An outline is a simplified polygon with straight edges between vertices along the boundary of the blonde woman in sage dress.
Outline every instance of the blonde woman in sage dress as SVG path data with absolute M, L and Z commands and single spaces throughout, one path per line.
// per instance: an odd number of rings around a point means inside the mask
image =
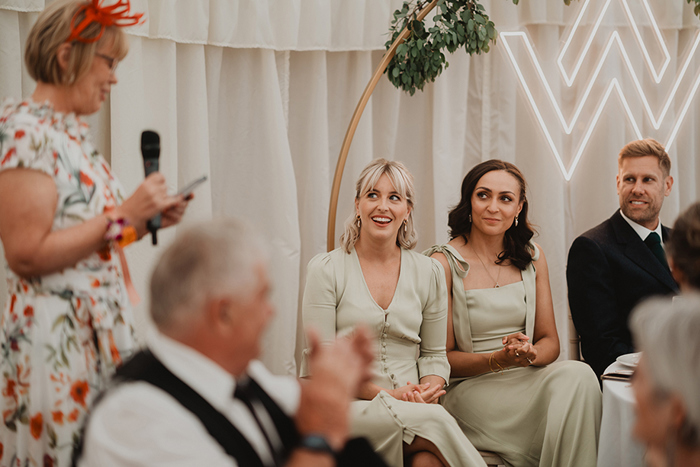
M 445 409 L 437 403 L 449 374 L 449 367 L 445 351 L 447 320 L 447 296 L 443 271 L 439 263 L 412 251 L 415 241 L 412 216 L 413 198 L 412 178 L 403 165 L 378 158 L 365 168 L 357 184 L 356 215 L 351 217 L 341 238 L 342 248 L 316 256 L 309 264 L 303 303 L 304 325 L 316 327 L 325 342 L 350 333 L 362 322 L 376 335 L 377 350 L 372 382 L 364 385 L 352 407 L 352 435 L 366 437 L 389 464 L 397 467 L 408 466 L 485 466 L 483 460 Z M 304 354 L 301 376 L 308 375 L 307 360 Z
M 449 214 L 451 240 L 447 245 L 434 247 L 425 252 L 443 264 L 450 297 L 447 352 L 451 367 L 450 385 L 442 402 L 477 448 L 496 452 L 511 466 L 595 467 L 601 408 L 601 393 L 595 375 L 587 365 L 577 361 L 553 362 L 559 356 L 559 342 L 556 330 L 546 260 L 540 247 L 530 241 L 534 233 L 528 224 L 524 177 L 513 164 L 491 159 L 476 166 L 466 176 L 462 186 L 462 200 Z

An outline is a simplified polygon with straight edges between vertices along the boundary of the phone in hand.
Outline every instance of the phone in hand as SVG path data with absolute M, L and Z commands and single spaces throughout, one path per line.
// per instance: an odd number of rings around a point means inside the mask
M 208 179 L 207 175 L 203 175 L 186 185 L 177 192 L 177 195 L 181 195 L 187 200 L 191 199 L 193 191 L 200 185 Z

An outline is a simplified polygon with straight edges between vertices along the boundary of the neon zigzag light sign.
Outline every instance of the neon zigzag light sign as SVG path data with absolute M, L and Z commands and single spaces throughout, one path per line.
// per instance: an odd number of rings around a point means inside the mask
M 623 105 L 626 114 L 633 127 L 635 134 L 639 140 L 643 137 L 617 78 L 612 79 L 599 103 L 580 143 L 570 167 L 566 168 L 519 65 L 509 42 L 510 38 L 521 38 L 551 103 L 566 134 L 571 134 L 609 53 L 614 45 L 618 46 L 625 64 L 634 82 L 634 86 L 642 101 L 646 113 L 655 129 L 659 129 L 677 93 L 681 82 L 688 70 L 690 63 L 700 44 L 700 31 L 696 35 L 686 59 L 659 116 L 655 117 L 631 63 L 629 56 L 618 32 L 614 31 L 610 38 L 570 122 L 567 122 L 546 78 L 529 39 L 525 32 L 500 32 L 506 52 L 514 67 L 518 78 L 562 173 L 567 181 L 571 179 L 594 129 L 612 92 L 616 91 Z M 572 86 L 607 10 L 612 0 L 607 0 L 597 19 L 571 75 L 564 69 L 562 62 L 590 2 L 586 0 L 562 49 L 557 61 L 558 66 L 568 87 Z M 665 59 L 660 70 L 656 71 L 629 7 L 627 0 L 620 0 L 646 61 L 657 84 L 661 81 L 670 61 L 669 53 L 647 0 L 641 0 L 650 19 L 654 33 L 661 46 Z M 700 84 L 700 73 L 697 74 L 665 145 L 667 150 L 671 147 Z

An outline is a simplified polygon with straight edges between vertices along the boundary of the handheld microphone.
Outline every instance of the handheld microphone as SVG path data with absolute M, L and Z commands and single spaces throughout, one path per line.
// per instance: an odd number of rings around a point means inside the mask
M 141 139 L 141 150 L 144 162 L 145 175 L 146 177 L 152 173 L 159 171 L 160 139 L 158 133 L 148 130 L 142 132 Z M 147 221 L 147 229 L 151 233 L 153 246 L 157 244 L 157 231 L 161 226 L 161 214 L 159 213 Z

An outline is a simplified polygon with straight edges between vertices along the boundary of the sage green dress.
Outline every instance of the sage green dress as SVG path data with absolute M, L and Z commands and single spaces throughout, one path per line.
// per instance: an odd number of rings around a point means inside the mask
M 464 378 L 452 378 L 447 393 L 441 402 L 456 419 L 466 435 L 478 449 L 496 452 L 510 465 L 519 467 L 530 466 L 584 467 L 596 465 L 597 450 L 602 404 L 600 388 L 595 375 L 588 365 L 578 361 L 559 361 L 543 367 L 520 367 L 508 369 L 501 373 L 490 373 Z M 503 348 L 501 339 L 506 335 L 521 331 L 532 338 L 534 331 L 535 311 L 536 271 L 533 262 L 522 272 L 522 281 L 496 288 L 464 290 L 463 279 L 468 274 L 469 265 L 451 245 L 433 247 L 424 254 L 442 253 L 447 257 L 452 276 L 453 322 L 456 344 L 459 350 L 477 353 L 490 353 Z M 533 260 L 539 258 L 539 252 L 533 244 Z
M 444 271 L 438 262 L 409 250 L 402 249 L 399 280 L 392 301 L 385 311 L 373 299 L 365 282 L 357 255 L 354 248 L 349 255 L 339 248 L 331 252 L 318 255 L 309 262 L 302 308 L 305 327 L 314 326 L 319 332 L 323 342 L 330 342 L 337 337 L 351 333 L 359 323 L 364 323 L 376 336 L 376 358 L 373 370 L 373 382 L 383 388 L 391 389 L 403 386 L 409 382 L 418 383 L 420 378 L 427 375 L 439 375 L 447 381 L 449 377 L 449 365 L 445 352 L 447 313 L 447 300 Z M 485 466 L 484 461 L 463 433 L 452 416 L 440 405 L 403 402 L 392 397 L 382 390 L 372 401 L 360 400 L 352 402 L 352 435 L 366 437 L 390 466 L 403 467 L 403 443 L 411 443 L 416 436 L 428 439 L 435 444 L 451 466 Z M 307 348 L 303 355 L 301 377 L 309 375 Z

